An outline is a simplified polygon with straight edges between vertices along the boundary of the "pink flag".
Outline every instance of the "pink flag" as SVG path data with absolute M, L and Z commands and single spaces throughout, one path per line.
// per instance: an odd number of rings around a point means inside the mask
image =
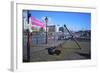
M 45 28 L 45 23 L 42 22 L 38 20 L 33 17 L 31 17 L 32 23 L 34 25 L 42 27 L 40 28 Z

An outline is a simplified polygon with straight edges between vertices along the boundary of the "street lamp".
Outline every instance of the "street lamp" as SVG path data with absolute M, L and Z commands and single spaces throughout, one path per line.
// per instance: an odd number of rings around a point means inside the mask
M 46 16 L 45 20 L 46 24 L 46 45 L 48 40 L 47 32 L 47 28 L 48 18 Z

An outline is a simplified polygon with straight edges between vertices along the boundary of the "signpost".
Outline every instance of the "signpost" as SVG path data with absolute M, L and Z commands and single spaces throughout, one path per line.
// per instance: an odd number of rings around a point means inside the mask
M 27 32 L 27 62 L 30 62 L 30 42 L 29 40 L 30 36 L 30 32 L 28 27 Z M 28 21 L 27 19 L 28 22 L 28 26 L 30 22 L 29 21 L 29 17 L 30 19 L 31 15 L 28 10 L 27 14 L 28 16 Z M 30 27 L 30 26 L 29 25 L 29 27 Z
M 27 62 L 30 62 L 30 41 L 29 43 L 30 33 L 28 28 L 27 31 Z

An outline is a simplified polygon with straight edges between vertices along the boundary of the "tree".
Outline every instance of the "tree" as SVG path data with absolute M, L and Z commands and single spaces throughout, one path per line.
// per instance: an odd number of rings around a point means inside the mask
M 59 27 L 59 31 L 64 32 L 64 27 Z
M 44 32 L 45 31 L 42 27 L 41 29 L 40 27 L 39 32 Z

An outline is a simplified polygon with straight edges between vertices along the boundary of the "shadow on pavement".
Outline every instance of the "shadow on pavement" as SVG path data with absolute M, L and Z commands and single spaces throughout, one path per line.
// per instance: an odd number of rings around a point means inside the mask
M 76 52 L 74 52 L 81 56 L 83 56 L 87 59 L 91 59 L 91 54 L 90 53 L 86 53 Z

